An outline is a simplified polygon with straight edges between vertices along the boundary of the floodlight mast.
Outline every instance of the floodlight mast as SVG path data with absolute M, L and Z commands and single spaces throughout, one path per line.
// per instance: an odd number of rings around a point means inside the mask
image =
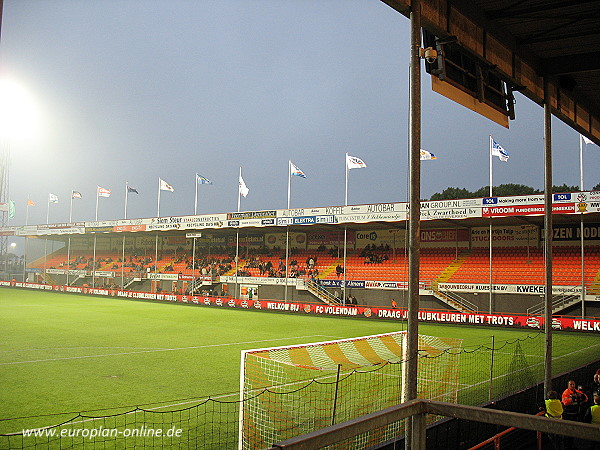
M 0 146 L 0 205 L 7 206 L 0 209 L 0 228 L 8 227 L 9 223 L 9 191 L 9 148 L 7 142 L 3 142 Z M 0 234 L 0 261 L 4 261 L 4 272 L 8 275 L 8 236 Z

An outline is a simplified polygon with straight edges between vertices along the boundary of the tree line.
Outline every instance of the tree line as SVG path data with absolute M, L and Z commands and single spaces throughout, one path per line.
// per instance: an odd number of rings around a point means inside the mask
M 489 196 L 489 185 L 482 187 L 475 191 L 470 191 L 466 188 L 450 187 L 446 188 L 440 193 L 433 194 L 429 200 L 433 201 L 472 198 L 483 198 Z M 532 187 L 521 184 L 503 184 L 493 187 L 493 196 L 514 196 L 543 194 L 543 191 Z M 557 186 L 555 184 L 552 189 L 553 193 L 576 192 L 580 190 L 579 186 L 571 186 L 565 184 Z M 600 190 L 600 182 L 591 189 L 594 190 Z

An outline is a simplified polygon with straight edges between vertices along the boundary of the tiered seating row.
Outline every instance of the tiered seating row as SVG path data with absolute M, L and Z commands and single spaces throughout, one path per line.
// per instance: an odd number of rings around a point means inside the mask
M 440 248 L 436 249 L 422 249 L 420 257 L 420 280 L 426 282 L 437 280 L 462 253 L 464 260 L 455 271 L 447 272 L 445 281 L 452 283 L 489 283 L 489 250 L 485 248 L 465 249 Z M 406 281 L 408 277 L 408 259 L 405 249 L 377 249 L 368 252 L 364 250 L 348 251 L 346 258 L 346 280 L 397 281 Z M 497 284 L 525 284 L 544 285 L 545 279 L 543 249 L 520 247 L 515 248 L 494 248 L 492 258 L 492 283 Z M 338 279 L 344 276 L 336 272 L 336 266 L 343 264 L 343 253 L 331 251 L 302 250 L 289 255 L 290 268 L 295 270 L 295 275 L 304 277 L 315 276 L 324 279 Z M 553 270 L 553 283 L 557 285 L 581 285 L 580 248 L 574 247 L 554 247 Z M 241 256 L 239 266 L 239 275 L 258 277 L 263 276 L 284 277 L 286 272 L 279 267 L 285 264 L 285 251 L 276 251 L 265 254 Z M 228 254 L 209 255 L 198 255 L 194 275 L 210 274 L 221 275 L 234 275 L 234 259 Z M 91 270 L 92 255 L 79 255 L 68 260 L 64 249 L 47 256 L 45 268 Z M 192 256 L 182 253 L 178 255 L 159 255 L 158 272 L 192 274 Z M 585 251 L 585 285 L 591 286 L 600 268 L 600 247 L 587 247 Z M 126 256 L 124 273 L 154 270 L 154 255 L 144 256 Z M 121 253 L 99 252 L 95 255 L 98 261 L 97 270 L 122 272 Z M 42 258 L 29 266 L 42 268 L 45 264 Z M 310 258 L 315 259 L 314 271 L 307 266 Z M 265 270 L 268 263 L 273 270 Z

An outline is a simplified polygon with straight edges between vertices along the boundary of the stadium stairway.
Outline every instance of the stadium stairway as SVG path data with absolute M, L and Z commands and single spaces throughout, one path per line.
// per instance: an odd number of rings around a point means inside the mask
M 235 276 L 236 272 L 236 269 L 235 264 L 232 264 L 232 268 L 223 275 L 226 276 Z M 241 260 L 238 261 L 238 266 L 237 267 L 238 271 L 242 269 L 247 265 L 248 261 L 239 259 Z
M 311 280 L 306 280 L 306 287 L 309 292 L 315 296 L 320 300 L 326 304 L 330 306 L 338 306 L 341 304 L 338 299 L 323 287 L 317 283 Z
M 445 268 L 443 272 L 439 275 L 435 281 L 436 289 L 437 287 L 437 283 L 443 283 L 447 282 L 452 276 L 462 265 L 466 261 L 470 254 L 471 251 L 465 250 Z
M 56 280 L 49 274 L 47 273 L 43 273 L 41 274 L 45 284 L 52 285 L 53 285 L 57 284 Z
M 332 262 L 331 264 L 321 271 L 318 278 L 323 279 L 328 279 L 330 275 L 336 275 L 336 268 L 339 264 L 343 266 L 343 258 L 338 258 L 338 259 Z
M 600 294 L 600 269 L 599 269 L 592 283 L 587 292 L 588 293 L 586 294 L 599 296 Z
M 461 297 L 458 294 L 449 292 L 443 292 L 439 291 L 437 282 L 433 282 L 431 286 L 432 291 L 434 296 L 452 308 L 461 312 L 470 313 L 478 312 L 478 308 L 476 305 Z
M 553 297 L 551 309 L 552 309 L 552 314 L 556 314 L 564 310 L 581 302 L 581 298 L 579 294 L 576 295 L 558 296 Z M 543 301 L 527 309 L 527 314 L 530 316 L 538 316 L 544 314 L 545 305 Z
M 471 251 L 465 250 L 453 260 L 431 284 L 431 288 L 435 297 L 454 309 L 459 311 L 468 313 L 477 312 L 478 308 L 472 303 L 454 293 L 442 292 L 438 289 L 438 283 L 443 283 L 448 281 L 467 259 Z

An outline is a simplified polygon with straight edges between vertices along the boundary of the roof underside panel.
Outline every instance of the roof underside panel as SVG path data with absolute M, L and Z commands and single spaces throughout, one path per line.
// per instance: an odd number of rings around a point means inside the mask
M 550 103 L 554 114 L 570 126 L 600 145 L 600 0 L 425 0 L 421 2 L 423 27 L 441 37 L 456 36 L 460 46 L 474 53 L 493 66 L 516 86 L 523 88 L 522 92 L 533 101 L 542 103 L 544 95 L 544 79 L 549 82 Z M 381 0 L 404 15 L 409 15 L 410 0 Z

